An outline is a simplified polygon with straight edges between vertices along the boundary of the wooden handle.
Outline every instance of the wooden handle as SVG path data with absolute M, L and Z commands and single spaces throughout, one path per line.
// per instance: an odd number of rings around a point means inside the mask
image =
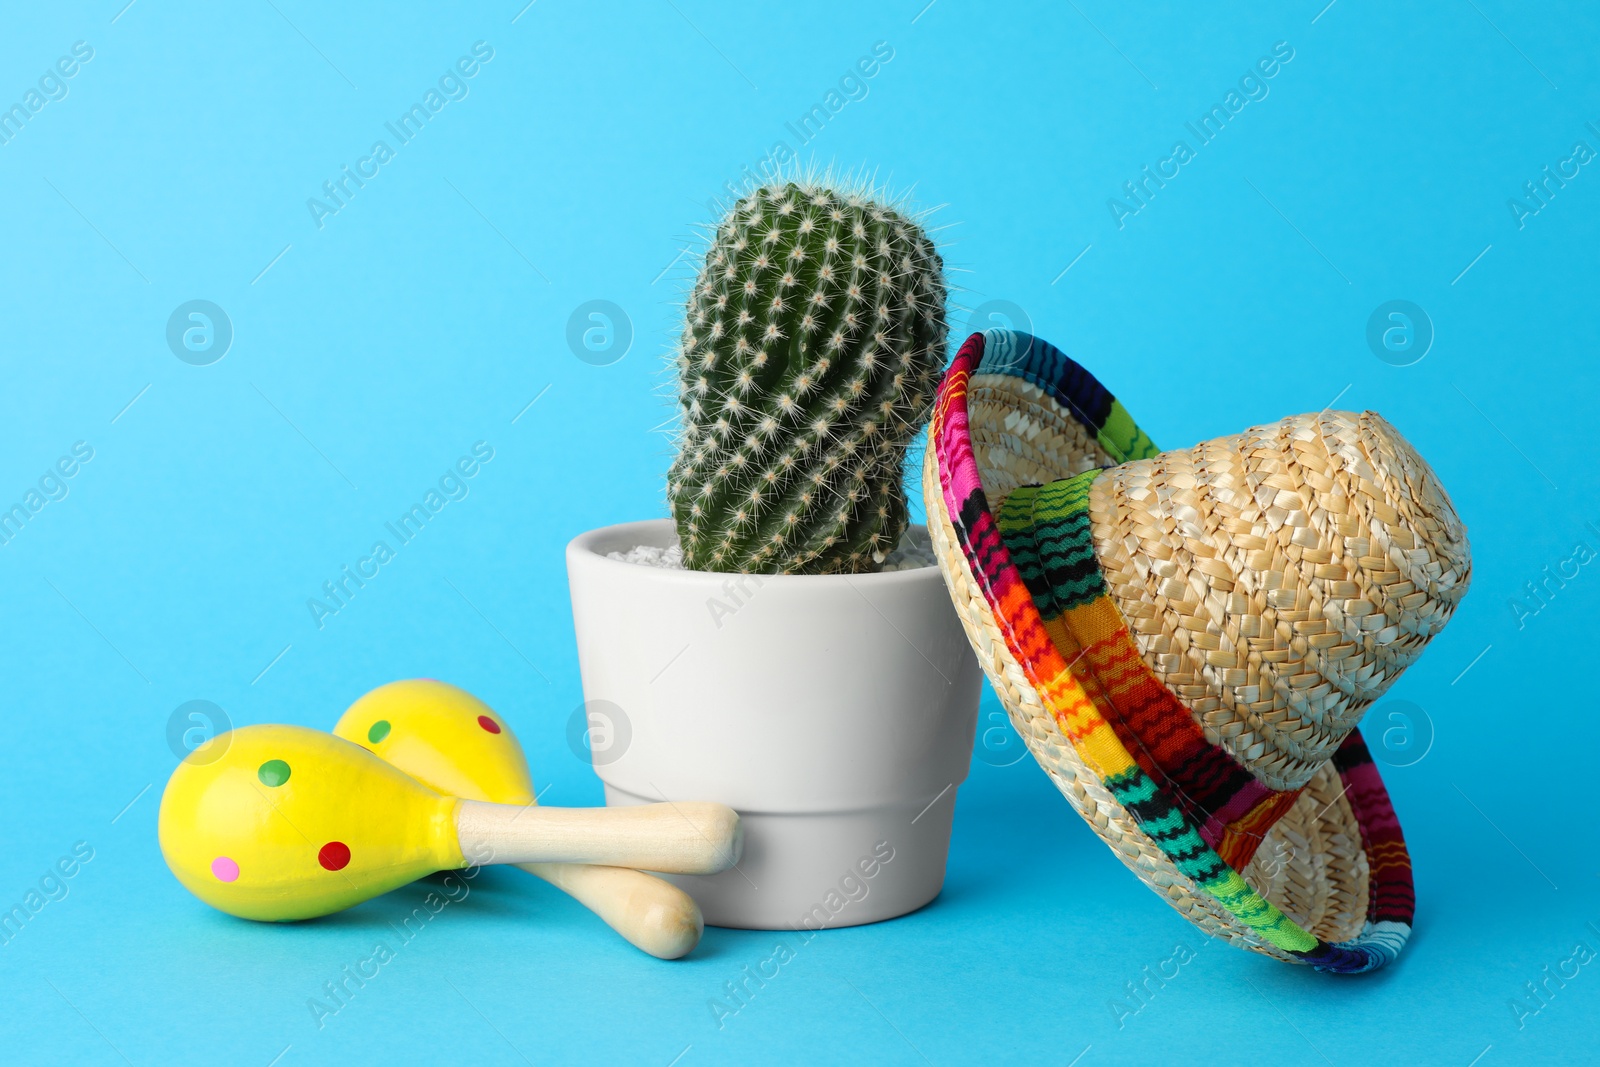
M 662 803 L 616 808 L 576 808 L 526 807 L 460 800 L 456 811 L 456 826 L 462 854 L 472 863 L 577 863 L 687 874 L 714 874 L 734 866 L 742 853 L 743 833 L 738 814 L 724 805 L 706 802 Z
M 581 864 L 523 863 L 520 867 L 552 884 L 583 904 L 637 948 L 661 959 L 678 959 L 694 949 L 702 936 L 704 921 L 700 908 L 688 894 L 662 879 L 631 869 Z

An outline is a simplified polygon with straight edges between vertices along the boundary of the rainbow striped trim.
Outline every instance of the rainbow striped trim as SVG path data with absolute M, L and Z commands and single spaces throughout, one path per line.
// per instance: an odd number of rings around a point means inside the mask
M 1249 862 L 1267 831 L 1297 800 L 1300 790 L 1279 792 L 1262 785 L 1226 750 L 1209 742 L 1190 712 L 1145 663 L 1123 617 L 1111 599 L 1093 545 L 1088 507 L 1090 485 L 1104 472 L 1093 470 L 1043 486 L 1019 486 L 1005 501 L 996 517 L 1004 542 L 1058 650 L 1072 662 L 1088 666 L 1077 671 L 1078 680 L 1144 771 L 1172 796 L 1203 838 L 1232 867 L 1241 871 Z
M 1019 488 L 1009 495 L 998 519 L 990 512 L 972 449 L 965 398 L 974 375 L 1008 374 L 1036 384 L 1096 437 L 1109 454 L 1127 459 L 1153 457 L 1158 450 L 1109 392 L 1084 369 L 1044 341 L 1010 330 L 970 336 L 942 382 L 930 427 L 943 501 L 975 583 L 982 590 L 1010 651 L 1077 754 L 1177 869 L 1263 940 L 1319 970 L 1353 974 L 1376 969 L 1395 959 L 1410 933 L 1414 902 L 1410 863 L 1392 806 L 1359 732 L 1353 730 L 1332 758 L 1361 831 L 1369 865 L 1369 912 L 1361 933 L 1347 942 L 1326 943 L 1296 924 L 1245 882 L 1239 872 L 1268 828 L 1293 804 L 1296 793 L 1276 793 L 1255 782 L 1226 752 L 1204 741 L 1187 708 L 1150 673 L 1109 596 L 1088 535 L 1087 496 L 1098 470 L 1044 486 Z

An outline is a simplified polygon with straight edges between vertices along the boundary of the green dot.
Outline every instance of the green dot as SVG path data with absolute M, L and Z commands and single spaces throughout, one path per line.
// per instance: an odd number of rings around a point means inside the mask
M 390 732 L 391 726 L 387 720 L 379 720 L 372 725 L 368 732 L 368 738 L 371 743 L 377 743 L 382 741 Z
M 291 770 L 288 764 L 280 759 L 273 759 L 262 764 L 258 770 L 258 776 L 261 782 L 270 787 L 282 786 L 290 777 Z

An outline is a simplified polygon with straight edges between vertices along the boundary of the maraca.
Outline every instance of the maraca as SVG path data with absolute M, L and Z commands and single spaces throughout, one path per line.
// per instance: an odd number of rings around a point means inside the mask
M 192 751 L 176 768 L 163 793 L 158 833 L 164 858 L 181 883 L 203 901 L 227 913 L 252 920 L 287 921 L 332 914 L 432 873 L 480 863 L 578 862 L 682 873 L 716 873 L 736 863 L 743 844 L 738 815 L 724 805 L 708 803 L 655 804 L 626 809 L 566 809 L 494 804 L 443 796 L 356 744 L 304 727 L 260 724 L 219 735 Z
M 482 701 L 456 686 L 427 678 L 393 682 L 376 688 L 353 703 L 334 728 L 335 735 L 361 745 L 438 792 L 467 799 L 518 805 L 537 804 L 524 751 L 509 727 Z M 523 863 L 516 865 L 556 886 L 590 909 L 636 947 L 666 960 L 681 957 L 696 947 L 704 927 L 699 905 L 686 893 L 666 881 L 632 869 L 581 864 Z

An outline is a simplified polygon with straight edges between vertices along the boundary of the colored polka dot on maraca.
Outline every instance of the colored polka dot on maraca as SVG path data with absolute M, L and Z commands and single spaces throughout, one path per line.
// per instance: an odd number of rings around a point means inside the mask
M 290 778 L 291 770 L 288 764 L 280 759 L 273 759 L 263 763 L 258 770 L 258 778 L 264 784 L 270 787 L 277 787 L 282 785 Z
M 224 856 L 214 858 L 211 864 L 211 870 L 213 874 L 219 881 L 231 883 L 237 879 L 240 873 L 238 865 L 233 859 Z
M 481 728 L 492 734 L 499 734 L 501 730 L 500 726 L 493 720 L 489 717 L 485 715 L 479 715 L 477 721 Z
M 368 731 L 368 738 L 371 743 L 377 743 L 382 741 L 390 733 L 391 725 L 387 720 L 379 720 L 372 725 Z
M 331 841 L 324 845 L 318 852 L 318 860 L 321 866 L 330 871 L 339 871 L 349 864 L 351 856 L 349 847 L 341 841 Z

